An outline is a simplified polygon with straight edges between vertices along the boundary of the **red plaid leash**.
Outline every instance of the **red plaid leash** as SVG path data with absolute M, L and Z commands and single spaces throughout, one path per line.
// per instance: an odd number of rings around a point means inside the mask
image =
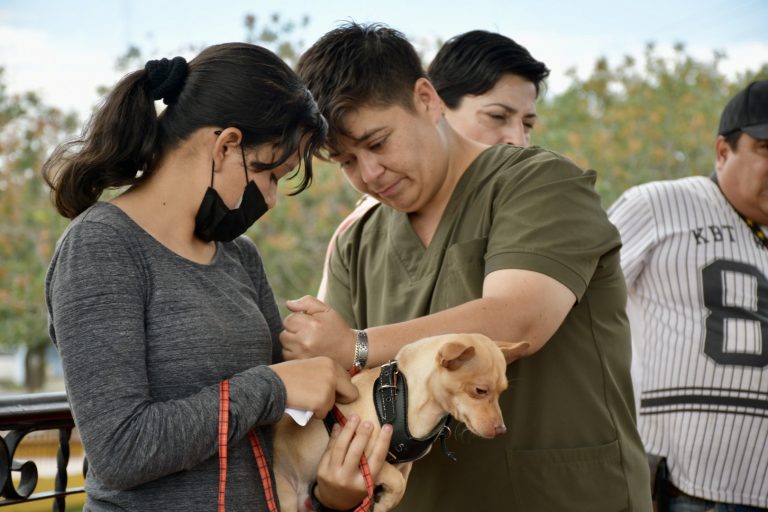
M 228 422 L 229 414 L 229 383 L 227 379 L 220 382 L 220 393 L 218 427 L 218 445 L 219 469 L 218 512 L 225 512 L 225 498 L 227 471 Z
M 225 380 L 220 383 L 220 396 L 218 430 L 219 477 L 218 512 L 225 512 L 225 498 L 227 470 L 228 425 L 229 415 L 229 381 Z M 274 495 L 272 481 L 266 459 L 255 431 L 251 430 L 248 435 L 249 439 L 256 461 L 264 490 L 269 512 L 279 512 Z
M 229 388 L 229 380 L 220 381 L 220 396 L 218 430 L 219 478 L 218 512 L 225 512 L 225 498 L 227 471 L 228 452 Z M 274 495 L 272 481 L 266 459 L 255 431 L 251 430 L 248 435 L 249 439 L 258 467 L 268 506 L 270 512 L 279 512 Z M 365 454 L 362 454 L 359 466 L 365 482 L 368 495 L 354 512 L 367 512 L 373 505 L 374 485 L 370 469 Z M 346 424 L 346 418 L 335 404 L 331 412 L 342 427 Z
M 254 430 L 251 430 L 248 435 L 261 478 L 269 511 L 274 512 L 278 511 L 277 503 L 274 495 L 272 481 L 266 458 L 261 447 L 258 437 Z

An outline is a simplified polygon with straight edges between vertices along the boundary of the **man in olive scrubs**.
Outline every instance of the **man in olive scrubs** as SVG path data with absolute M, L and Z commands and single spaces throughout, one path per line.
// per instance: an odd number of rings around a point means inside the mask
M 281 339 L 287 359 L 326 355 L 351 368 L 363 329 L 369 341 L 368 368 L 386 362 L 405 344 L 427 336 L 455 332 L 480 332 L 496 340 L 529 341 L 529 350 L 508 368 L 509 389 L 500 398 L 508 433 L 491 441 L 460 433 L 448 441 L 459 462 L 450 462 L 438 447 L 414 466 L 405 496 L 397 510 L 566 512 L 649 511 L 651 507 L 648 468 L 636 427 L 630 376 L 630 341 L 625 309 L 626 290 L 619 264 L 620 238 L 603 210 L 594 188 L 595 175 L 546 150 L 505 145 L 485 146 L 457 134 L 445 120 L 443 104 L 422 69 L 414 49 L 400 33 L 384 26 L 348 24 L 325 35 L 302 56 L 298 68 L 330 124 L 328 151 L 355 188 L 379 201 L 338 238 L 330 262 L 326 304 L 310 296 L 292 302 Z

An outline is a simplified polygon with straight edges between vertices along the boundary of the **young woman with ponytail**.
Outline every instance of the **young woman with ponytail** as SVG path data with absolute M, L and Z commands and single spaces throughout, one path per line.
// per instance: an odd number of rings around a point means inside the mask
M 151 61 L 119 82 L 94 115 L 80 139 L 59 146 L 42 168 L 57 210 L 72 221 L 59 241 L 45 280 L 50 336 L 61 352 L 68 395 L 89 463 L 85 510 L 213 510 L 268 510 L 271 490 L 262 483 L 254 453 L 259 445 L 271 465 L 271 427 L 288 407 L 306 409 L 323 418 L 336 400 L 352 400 L 356 392 L 345 371 L 328 357 L 283 363 L 278 337 L 283 325 L 256 246 L 242 234 L 276 202 L 277 181 L 297 168 L 302 175 L 296 194 L 312 183 L 312 154 L 324 140 L 327 127 L 312 97 L 293 71 L 271 52 L 255 45 L 232 43 L 209 47 L 188 63 L 181 57 Z M 324 496 L 335 496 L 335 502 L 323 505 L 349 507 L 367 494 L 356 466 L 372 428 L 352 417 L 344 436 L 336 435 L 333 461 L 346 460 L 318 479 Z M 368 463 L 375 474 L 381 466 L 390 440 L 388 429 L 376 441 Z M 105 189 L 125 189 L 111 201 L 99 201 Z M 161 99 L 167 106 L 158 116 L 154 102 Z

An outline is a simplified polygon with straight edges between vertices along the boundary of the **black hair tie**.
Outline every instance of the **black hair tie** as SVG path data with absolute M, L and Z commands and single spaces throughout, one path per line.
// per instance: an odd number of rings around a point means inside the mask
M 158 60 L 151 60 L 146 63 L 145 68 L 147 75 L 147 85 L 149 93 L 153 100 L 163 99 L 166 106 L 176 102 L 184 84 L 188 71 L 188 65 L 186 61 L 183 57 L 177 56 L 170 60 L 165 58 Z

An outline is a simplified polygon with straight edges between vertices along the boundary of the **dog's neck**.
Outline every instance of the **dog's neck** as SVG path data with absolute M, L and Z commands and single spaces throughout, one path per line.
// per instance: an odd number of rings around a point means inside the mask
M 394 430 L 390 444 L 389 454 L 387 460 L 391 463 L 401 463 L 413 461 L 424 456 L 430 450 L 432 443 L 439 439 L 443 440 L 443 448 L 445 436 L 449 431 L 447 426 L 451 419 L 450 415 L 444 415 L 433 427 L 430 431 L 423 435 L 415 435 L 409 424 L 409 418 L 414 419 L 413 414 L 430 414 L 423 409 L 415 410 L 409 407 L 410 402 L 408 388 L 407 377 L 400 370 L 395 359 L 381 367 L 380 374 L 374 384 L 374 403 L 379 421 L 382 425 L 386 423 L 392 424 Z M 446 449 L 446 455 L 450 455 Z
M 433 373 L 420 371 L 409 371 L 409 368 L 428 367 L 423 365 L 430 363 L 422 357 L 416 357 L 412 354 L 400 354 L 402 358 L 398 362 L 399 370 L 408 378 L 408 420 L 410 433 L 415 438 L 421 438 L 428 435 L 443 418 L 451 412 L 435 399 L 430 377 Z

